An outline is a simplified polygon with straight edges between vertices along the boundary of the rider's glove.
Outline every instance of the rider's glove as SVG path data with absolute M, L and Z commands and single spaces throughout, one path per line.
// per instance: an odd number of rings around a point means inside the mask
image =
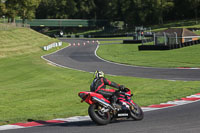
M 119 90 L 124 90 L 125 88 L 125 86 L 124 85 L 120 85 L 119 88 Z

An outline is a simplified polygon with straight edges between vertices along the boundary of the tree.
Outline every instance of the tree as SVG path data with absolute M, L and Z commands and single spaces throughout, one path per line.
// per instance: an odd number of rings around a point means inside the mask
M 22 19 L 24 24 L 25 22 L 26 19 L 31 19 L 35 17 L 35 11 L 38 6 L 39 6 L 40 0 L 17 0 L 19 5 L 19 15 Z
M 41 0 L 41 1 L 37 9 L 36 10 L 36 18 L 38 19 L 42 19 L 55 18 L 55 17 L 56 11 L 55 13 L 56 7 L 56 2 L 57 4 L 56 0 L 49 0 L 51 1 L 47 0 Z
M 8 18 L 8 22 L 12 22 L 11 23 L 15 22 L 15 17 L 17 16 L 19 7 L 18 0 L 6 0 L 5 2 L 6 8 L 6 12 L 7 10 L 6 14 Z
M 56 14 L 55 18 L 65 19 L 69 18 L 74 15 L 77 11 L 76 4 L 74 0 L 57 0 L 56 3 L 56 7 L 55 12 L 56 10 Z
M 1 0 L 0 1 L 0 17 L 6 14 L 6 10 L 5 1 Z
M 158 15 L 158 22 L 159 24 L 163 24 L 163 20 L 164 14 L 165 11 L 171 9 L 169 8 L 173 8 L 174 5 L 173 0 L 157 0 L 153 3 L 156 10 L 156 12 L 155 10 L 157 17 Z
M 96 6 L 95 5 L 94 0 L 75 0 L 76 4 L 76 10 L 77 8 L 76 15 L 75 13 L 72 17 L 74 18 L 83 19 L 91 19 L 95 17 L 95 13 L 93 12 Z
M 111 20 L 113 17 L 114 12 L 111 11 L 114 11 L 114 7 L 113 4 L 115 3 L 111 2 L 114 0 L 95 0 L 94 2 L 96 6 L 95 11 L 94 9 L 95 14 L 95 18 L 98 19 L 106 19 Z
M 121 4 L 121 10 L 123 18 L 123 19 L 128 26 L 131 27 L 135 26 L 136 25 L 143 25 L 144 21 L 143 22 L 145 14 L 143 10 L 143 6 L 141 0 L 123 0 L 123 2 Z
M 36 18 L 41 18 L 45 19 L 46 18 L 51 19 L 49 18 L 54 19 L 65 19 L 70 18 L 77 12 L 76 3 L 74 0 L 41 0 L 41 2 L 39 6 L 39 8 L 37 8 L 36 13 Z
M 191 6 L 193 10 L 194 8 L 194 13 L 195 17 L 194 15 L 195 19 L 197 25 L 198 22 L 197 20 L 198 18 L 198 8 L 200 5 L 200 0 L 188 0 L 191 2 Z

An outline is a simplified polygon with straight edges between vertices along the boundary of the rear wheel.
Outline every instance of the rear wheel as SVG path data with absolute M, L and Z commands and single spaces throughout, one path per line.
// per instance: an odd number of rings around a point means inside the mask
M 130 107 L 130 113 L 131 117 L 135 120 L 142 120 L 144 116 L 144 114 L 141 108 L 140 109 L 140 105 L 139 107 L 136 103 L 134 105 Z
M 94 104 L 93 104 L 89 106 L 88 113 L 90 117 L 96 124 L 100 125 L 104 125 L 108 124 L 111 120 L 110 112 L 108 111 L 109 112 L 104 112 L 102 108 L 103 108 L 102 106 Z

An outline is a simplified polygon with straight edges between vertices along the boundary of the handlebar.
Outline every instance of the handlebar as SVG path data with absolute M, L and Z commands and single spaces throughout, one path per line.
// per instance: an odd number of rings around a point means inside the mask
M 119 92 L 122 91 L 123 92 L 127 92 L 131 90 L 127 88 L 122 89 L 124 90 L 119 89 L 115 91 Z
M 116 93 L 120 93 L 126 96 L 133 96 L 133 94 L 127 94 L 126 92 L 130 91 L 131 90 L 127 88 L 123 88 L 125 89 L 123 90 L 118 89 L 120 90 L 116 90 Z

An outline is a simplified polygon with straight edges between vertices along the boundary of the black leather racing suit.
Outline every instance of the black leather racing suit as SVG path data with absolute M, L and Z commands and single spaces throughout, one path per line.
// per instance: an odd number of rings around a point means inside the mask
M 115 83 L 116 82 L 112 82 L 107 79 L 103 77 L 101 78 L 95 78 L 92 83 L 90 87 L 90 89 L 93 93 L 94 92 L 101 94 L 106 98 L 110 98 L 115 92 L 115 90 L 113 89 L 106 89 L 106 85 L 108 85 L 115 88 L 119 89 L 120 87 L 120 85 Z

